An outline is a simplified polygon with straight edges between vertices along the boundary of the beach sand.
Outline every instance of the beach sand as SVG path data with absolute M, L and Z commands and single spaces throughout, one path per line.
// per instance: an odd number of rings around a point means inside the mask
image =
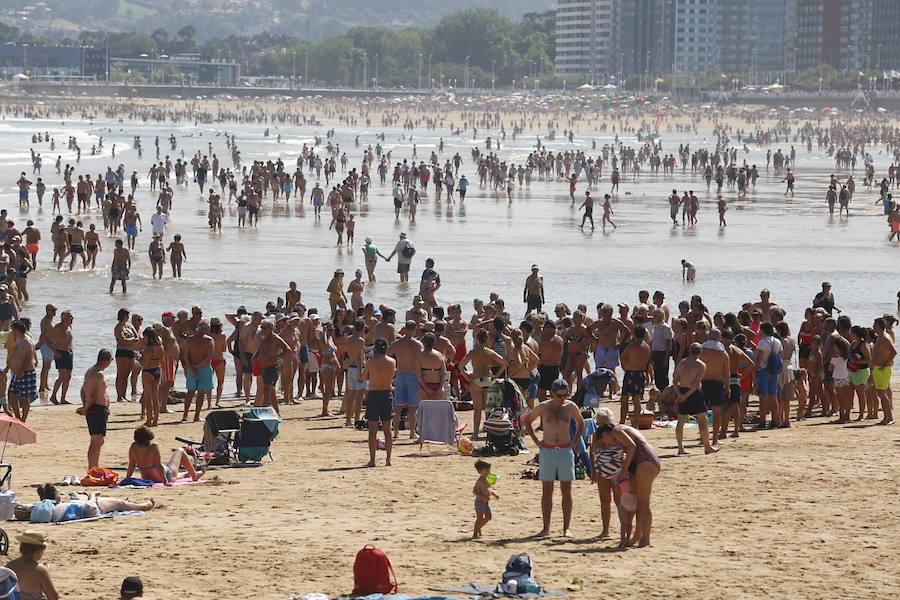
M 282 598 L 309 592 L 350 593 L 355 553 L 369 542 L 385 550 L 392 561 L 403 593 L 425 593 L 430 588 L 471 582 L 495 585 L 510 554 L 529 552 L 538 582 L 550 590 L 562 590 L 573 576 L 584 580 L 584 590 L 573 597 L 672 598 L 772 597 L 777 598 L 895 598 L 898 578 L 893 565 L 900 549 L 900 516 L 896 500 L 900 487 L 893 472 L 900 431 L 897 427 L 835 426 L 818 417 L 785 430 L 747 434 L 725 442 L 719 455 L 705 457 L 696 444 L 696 429 L 686 431 L 692 456 L 675 459 L 674 430 L 652 430 L 648 435 L 662 457 L 663 469 L 655 485 L 653 547 L 618 551 L 613 540 L 596 540 L 601 527 L 597 488 L 585 480 L 575 484 L 573 539 L 563 540 L 559 495 L 554 506 L 553 537 L 547 540 L 528 539 L 540 529 L 540 483 L 518 478 L 529 456 L 490 458 L 499 477 L 493 521 L 486 526 L 484 541 L 471 542 L 473 458 L 446 454 L 439 445 L 423 452 L 405 440 L 396 448 L 393 468 L 359 469 L 368 460 L 364 433 L 342 428 L 343 418 L 316 418 L 321 402 L 307 401 L 300 407 L 284 407 L 281 434 L 272 447 L 276 461 L 257 468 L 212 470 L 206 483 L 153 491 L 109 490 L 110 495 L 140 499 L 153 497 L 161 506 L 146 515 L 64 525 L 4 524 L 10 537 L 32 526 L 51 536 L 45 558 L 61 595 L 68 599 L 113 598 L 124 576 L 140 574 L 152 598 Z M 83 420 L 69 408 L 34 411 L 29 421 L 38 431 L 38 445 L 7 448 L 6 458 L 14 467 L 14 488 L 22 501 L 36 498 L 33 485 L 82 472 L 88 435 Z M 114 404 L 101 464 L 124 467 L 139 407 Z M 175 425 L 178 415 L 165 415 L 155 433 L 163 451 L 176 446 L 175 435 L 200 436 L 200 424 Z M 460 414 L 460 420 L 471 424 L 472 412 Z M 619 527 L 613 515 L 613 537 Z

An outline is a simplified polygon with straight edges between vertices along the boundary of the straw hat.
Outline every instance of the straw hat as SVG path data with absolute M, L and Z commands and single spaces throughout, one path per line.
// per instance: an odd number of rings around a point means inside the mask
M 46 547 L 46 537 L 41 533 L 37 531 L 28 529 L 21 534 L 16 536 L 16 540 L 21 543 L 37 546 L 44 548 Z

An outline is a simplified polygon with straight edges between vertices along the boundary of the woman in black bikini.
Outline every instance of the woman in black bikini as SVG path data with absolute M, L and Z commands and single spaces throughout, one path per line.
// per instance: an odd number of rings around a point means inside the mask
M 137 332 L 129 321 L 130 312 L 126 309 L 120 309 L 117 316 L 117 323 L 114 330 L 117 346 L 115 354 L 116 368 L 116 392 L 118 401 L 130 401 L 126 398 L 128 379 L 133 369 L 135 356 L 134 348 L 139 342 Z
M 143 330 L 143 339 L 141 349 L 143 360 L 143 366 L 141 374 L 143 393 L 141 397 L 142 410 L 146 413 L 146 427 L 152 427 L 157 426 L 160 412 L 160 406 L 158 393 L 161 374 L 161 364 L 164 354 L 164 349 L 157 333 L 151 326 Z

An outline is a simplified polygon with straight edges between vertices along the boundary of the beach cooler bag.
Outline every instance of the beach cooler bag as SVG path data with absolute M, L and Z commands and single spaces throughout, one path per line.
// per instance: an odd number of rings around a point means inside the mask
M 10 490 L 0 491 L 0 520 L 5 521 L 13 519 L 16 502 L 16 495 L 14 491 Z
M 398 589 L 396 578 L 391 563 L 383 551 L 371 545 L 367 545 L 357 553 L 354 565 L 354 584 L 353 595 L 364 596 L 372 594 L 392 594 L 397 593 Z

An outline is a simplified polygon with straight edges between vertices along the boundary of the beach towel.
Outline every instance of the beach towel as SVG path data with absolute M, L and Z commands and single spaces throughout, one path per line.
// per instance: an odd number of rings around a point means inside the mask
M 150 480 L 136 478 L 132 477 L 128 477 L 119 482 L 118 487 L 125 487 L 134 489 L 143 488 L 149 488 L 154 486 L 154 482 Z
M 456 444 L 458 421 L 451 401 L 445 400 L 423 400 L 420 404 L 417 411 L 417 428 L 419 436 L 425 443 L 439 443 L 451 446 Z
M 77 519 L 52 523 L 55 525 L 65 525 L 73 523 L 81 523 L 101 520 L 102 519 L 111 519 L 117 517 L 123 517 L 143 515 L 143 511 L 133 510 L 135 511 L 113 511 L 100 514 L 99 516 L 81 519 Z
M 203 480 L 193 480 L 188 476 L 186 476 L 181 478 L 171 481 L 169 486 L 163 483 L 157 483 L 150 481 L 150 486 L 146 485 L 136 484 L 132 482 L 127 483 L 128 479 L 125 480 L 117 486 L 118 488 L 135 489 L 161 489 L 167 487 L 177 487 L 195 484 L 200 484 L 206 482 Z M 149 480 L 134 480 L 140 482 L 146 482 Z

